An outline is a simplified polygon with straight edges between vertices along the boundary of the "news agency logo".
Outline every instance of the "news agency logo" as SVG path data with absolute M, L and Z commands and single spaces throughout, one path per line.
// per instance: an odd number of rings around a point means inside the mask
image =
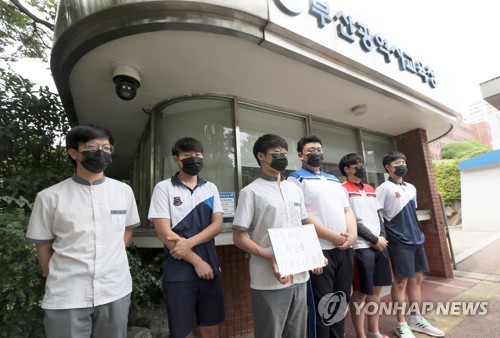
M 278 7 L 279 7 L 286 12 L 291 15 L 296 15 L 301 14 L 304 9 L 304 1 L 302 0 L 275 0 L 276 3 Z
M 408 305 L 404 303 L 394 302 L 382 303 L 370 302 L 363 302 L 361 303 L 353 302 L 354 311 L 355 315 L 365 314 L 369 316 L 374 314 L 393 316 L 399 313 L 403 313 L 405 315 L 411 315 L 415 313 L 419 313 L 424 314 L 433 310 L 437 316 L 483 316 L 488 314 L 488 302 L 458 301 L 449 301 L 447 302 L 432 302 L 412 303 Z
M 334 293 L 329 293 L 323 296 L 320 300 L 318 304 L 318 314 L 321 318 L 324 325 L 329 326 L 334 324 L 344 319 L 347 313 L 348 309 L 347 297 L 343 291 L 338 291 Z
M 488 314 L 488 302 L 458 301 L 449 301 L 447 302 L 422 302 L 421 304 L 415 303 L 410 304 L 394 302 L 383 302 L 379 303 L 375 302 L 353 302 L 353 312 L 358 316 L 362 314 L 370 316 L 376 314 L 380 315 L 393 316 L 402 313 L 407 316 L 417 313 L 421 313 L 422 315 L 433 310 L 437 316 L 484 316 Z M 333 293 L 329 293 L 323 296 L 318 303 L 317 312 L 325 326 L 330 326 L 344 319 L 348 310 L 348 305 L 347 298 L 344 292 L 340 291 Z

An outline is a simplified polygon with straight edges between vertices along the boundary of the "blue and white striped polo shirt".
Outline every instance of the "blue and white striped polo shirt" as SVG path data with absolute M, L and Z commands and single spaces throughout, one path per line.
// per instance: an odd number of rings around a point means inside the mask
M 223 211 L 218 190 L 214 184 L 198 176 L 198 182 L 195 188 L 191 190 L 181 182 L 176 175 L 169 179 L 159 182 L 155 187 L 152 197 L 148 216 L 150 220 L 160 218 L 170 219 L 172 230 L 183 238 L 189 238 L 199 233 L 211 224 L 212 214 Z M 186 261 L 173 258 L 165 245 L 164 250 L 163 271 L 164 281 L 180 281 L 195 280 L 199 278 L 193 266 Z M 205 243 L 196 246 L 191 249 L 206 262 L 211 265 L 214 275 L 220 274 L 220 267 L 216 253 L 215 240 L 213 239 Z
M 417 202 L 416 201 L 416 189 L 412 184 L 405 182 L 400 183 L 390 177 L 386 182 L 382 183 L 376 190 L 377 199 L 383 208 L 384 212 L 384 223 L 388 242 L 412 246 L 422 245 L 425 239 L 416 213 Z

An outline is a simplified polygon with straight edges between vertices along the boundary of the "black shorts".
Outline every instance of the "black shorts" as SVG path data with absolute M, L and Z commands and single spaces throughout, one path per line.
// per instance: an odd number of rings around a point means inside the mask
M 163 282 L 164 299 L 166 304 L 170 334 L 170 338 L 184 338 L 192 331 L 194 315 L 196 315 L 196 319 L 197 325 L 204 326 L 209 326 L 216 325 L 224 321 L 225 316 L 222 283 L 220 275 L 211 280 L 198 280 L 174 282 Z
M 392 276 L 389 257 L 387 250 L 380 251 L 372 248 L 363 248 L 354 250 L 354 268 L 353 287 L 354 291 L 359 291 L 368 295 L 374 295 L 374 286 L 387 286 L 392 284 Z
M 393 273 L 396 277 L 407 278 L 413 278 L 417 272 L 428 272 L 429 270 L 428 262 L 426 256 L 423 245 L 412 247 L 397 245 L 396 246 L 393 241 L 387 246 L 391 262 Z

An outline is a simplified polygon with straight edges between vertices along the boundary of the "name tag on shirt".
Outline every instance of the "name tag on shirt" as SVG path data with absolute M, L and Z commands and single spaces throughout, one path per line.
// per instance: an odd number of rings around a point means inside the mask
M 115 231 L 119 231 L 124 230 L 126 223 L 126 210 L 111 210 L 111 217 L 112 229 Z

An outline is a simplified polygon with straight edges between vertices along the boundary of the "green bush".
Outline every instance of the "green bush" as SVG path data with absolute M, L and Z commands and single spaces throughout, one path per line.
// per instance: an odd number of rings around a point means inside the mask
M 457 142 L 450 143 L 444 146 L 441 150 L 440 154 L 442 159 L 461 159 L 470 154 L 475 153 L 475 154 L 485 152 L 491 150 L 489 146 L 478 140 L 472 139 L 473 140 L 468 140 Z
M 0 239 L 3 243 L 0 247 L 0 283 L 1 287 L 0 298 L 0 337 L 44 337 L 43 322 L 43 311 L 40 306 L 44 291 L 45 279 L 38 264 L 35 251 L 32 245 L 25 243 L 25 234 L 28 217 L 26 210 L 26 200 L 2 197 L 3 202 L 9 201 L 18 207 L 3 210 L 0 214 Z
M 40 306 L 44 292 L 45 280 L 43 276 L 36 257 L 36 251 L 32 245 L 25 242 L 25 235 L 29 218 L 31 205 L 24 198 L 16 199 L 11 197 L 1 196 L 0 202 L 5 206 L 0 214 L 0 239 L 3 243 L 0 247 L 0 338 L 19 338 L 44 337 L 43 319 L 44 313 Z M 127 250 L 133 282 L 132 302 L 130 312 L 140 313 L 142 309 L 156 307 L 162 303 L 161 276 L 161 270 L 162 250 L 131 248 Z
M 433 165 L 434 173 L 436 178 L 437 188 L 442 198 L 445 205 L 450 205 L 455 201 L 461 200 L 460 173 L 458 169 L 458 162 L 482 154 L 491 150 L 490 147 L 480 141 L 473 139 L 474 140 L 469 140 L 451 143 L 444 146 L 441 150 L 441 156 L 442 160 L 433 161 Z
M 461 199 L 460 174 L 458 168 L 458 164 L 459 160 L 453 159 L 455 160 L 445 160 L 433 161 L 433 168 L 436 179 L 437 188 L 442 197 L 444 205 L 451 205 L 453 202 Z
M 163 250 L 131 247 L 127 250 L 129 262 L 133 283 L 133 290 L 131 300 L 131 311 L 139 315 L 144 308 L 151 308 L 163 303 L 162 282 L 161 282 Z

